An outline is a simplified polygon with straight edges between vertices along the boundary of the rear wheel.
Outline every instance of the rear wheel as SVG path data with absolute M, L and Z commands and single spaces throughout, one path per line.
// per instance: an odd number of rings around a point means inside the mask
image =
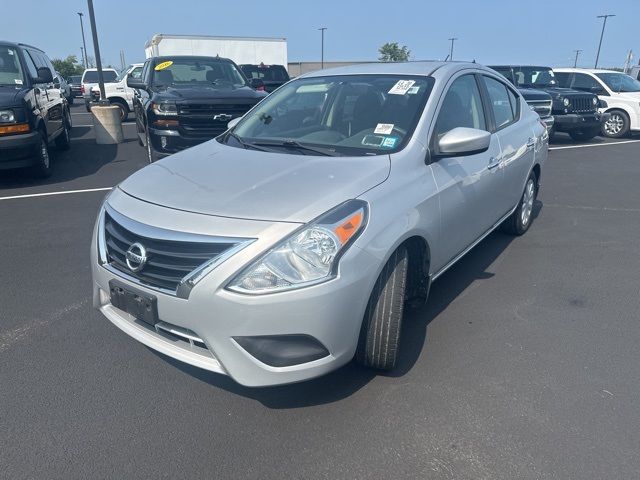
M 619 138 L 625 136 L 629 132 L 630 126 L 630 120 L 628 115 L 624 112 L 620 110 L 615 110 L 611 112 L 610 118 L 602 125 L 602 132 L 604 136 L 612 138 Z
M 38 150 L 36 154 L 36 161 L 32 169 L 33 175 L 39 178 L 45 178 L 51 176 L 50 160 L 49 151 L 46 133 L 42 129 L 39 132 L 39 143 Z
M 389 370 L 394 368 L 398 354 L 400 334 L 405 300 L 405 294 L 408 266 L 408 252 L 405 247 L 401 247 L 394 252 L 377 280 L 367 306 L 361 329 L 356 355 L 356 361 L 365 366 L 382 370 Z
M 571 138 L 577 141 L 586 141 L 590 140 L 599 135 L 600 131 L 600 127 L 593 128 L 584 130 L 574 131 L 568 132 Z
M 533 208 L 537 194 L 537 177 L 535 172 L 531 172 L 526 182 L 524 191 L 518 206 L 511 216 L 506 219 L 502 226 L 504 232 L 514 235 L 522 235 L 528 230 L 533 219 Z
M 62 150 L 68 150 L 70 147 L 70 132 L 71 126 L 70 122 L 69 113 L 66 111 L 63 120 L 63 132 L 56 138 L 55 142 L 57 149 Z

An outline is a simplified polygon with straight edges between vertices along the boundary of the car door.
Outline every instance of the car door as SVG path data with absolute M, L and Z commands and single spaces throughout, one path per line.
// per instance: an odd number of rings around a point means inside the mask
M 491 130 L 498 139 L 501 151 L 496 168 L 504 172 L 504 187 L 497 192 L 501 205 L 499 218 L 510 211 L 518 202 L 522 194 L 524 184 L 533 165 L 535 140 L 532 127 L 536 119 L 533 115 L 529 116 L 523 115 L 522 109 L 526 108 L 526 104 L 519 94 L 497 77 L 482 75 L 482 79 L 484 86 L 486 106 L 490 113 Z
M 440 100 L 434 128 L 430 140 L 431 150 L 436 153 L 435 161 L 430 164 L 438 190 L 441 214 L 440 246 L 442 247 L 442 265 L 433 265 L 437 271 L 462 253 L 493 226 L 502 213 L 503 206 L 500 200 L 500 191 L 503 187 L 503 169 L 498 168 L 498 159 L 501 153 L 498 138 L 492 134 L 489 149 L 485 152 L 463 156 L 441 157 L 437 155 L 437 142 L 447 132 L 457 127 L 464 127 L 490 131 L 488 117 L 482 100 L 480 80 L 476 74 L 472 72 L 453 77 Z
M 43 120 L 49 136 L 56 130 L 54 123 L 51 122 L 50 115 L 51 102 L 49 101 L 48 90 L 48 85 L 46 84 L 34 82 L 34 95 L 40 115 Z M 37 69 L 45 66 L 39 56 L 39 52 L 31 49 L 24 49 L 24 55 L 28 69 L 33 79 L 37 78 Z

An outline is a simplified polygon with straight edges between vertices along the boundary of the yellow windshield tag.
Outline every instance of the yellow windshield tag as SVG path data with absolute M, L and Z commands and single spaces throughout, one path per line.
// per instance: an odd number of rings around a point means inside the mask
M 166 62 L 159 63 L 159 64 L 155 66 L 155 70 L 158 71 L 162 70 L 167 68 L 173 64 L 173 61 L 164 61 Z

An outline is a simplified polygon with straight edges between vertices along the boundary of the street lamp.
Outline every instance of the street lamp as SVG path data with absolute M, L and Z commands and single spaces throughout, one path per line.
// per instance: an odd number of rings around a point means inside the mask
M 577 66 L 578 57 L 579 55 L 583 50 L 579 49 L 574 50 L 575 53 L 574 68 L 578 67 Z
M 93 41 L 96 64 L 98 75 L 98 79 L 100 94 L 99 105 L 109 105 L 109 102 L 106 98 L 102 65 L 96 26 L 93 4 L 93 0 L 87 0 L 91 28 Z
M 455 37 L 447 39 L 451 42 L 451 44 L 449 58 L 450 61 L 453 61 L 453 58 L 454 42 L 459 39 Z
M 325 68 L 324 67 L 324 33 L 326 29 L 327 31 L 327 27 L 321 27 L 317 29 L 321 31 L 321 69 Z
M 83 18 L 83 13 L 81 12 L 76 12 L 79 16 L 81 28 L 83 44 L 84 48 L 84 56 L 83 54 L 84 59 L 84 63 L 85 69 L 88 68 L 87 53 L 87 51 L 85 39 L 83 25 L 83 21 L 82 16 Z
M 600 15 L 596 17 L 599 18 L 604 18 L 601 34 L 596 57 L 595 66 L 594 68 L 597 68 L 598 64 L 599 57 L 605 28 L 606 26 L 607 18 L 617 16 L 613 14 L 606 14 L 604 15 Z

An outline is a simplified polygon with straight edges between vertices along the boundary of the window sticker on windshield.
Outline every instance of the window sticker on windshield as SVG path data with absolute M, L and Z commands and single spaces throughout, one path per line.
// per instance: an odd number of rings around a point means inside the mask
M 378 123 L 374 131 L 375 134 L 385 134 L 383 135 L 389 134 L 393 131 L 394 125 L 395 124 L 390 124 Z
M 14 51 L 10 49 L 9 50 L 8 48 L 7 53 L 12 56 L 14 55 Z
M 407 94 L 412 95 L 417 94 L 419 90 L 420 87 L 418 86 L 412 86 L 407 90 Z
M 388 94 L 405 95 L 411 87 L 415 84 L 415 80 L 399 80 L 388 92 Z
M 373 135 L 365 135 L 361 142 L 363 146 L 364 145 L 367 146 L 380 147 L 384 141 L 385 137 Z
M 15 83 L 15 84 L 20 85 L 24 84 L 23 83 L 23 80 L 21 79 L 14 79 Z
M 390 148 L 394 148 L 397 142 L 398 138 L 396 137 L 385 137 L 382 143 L 382 147 Z
M 167 68 L 173 64 L 173 61 L 164 61 L 166 62 L 159 63 L 159 64 L 155 66 L 155 70 L 158 71 L 162 70 Z

